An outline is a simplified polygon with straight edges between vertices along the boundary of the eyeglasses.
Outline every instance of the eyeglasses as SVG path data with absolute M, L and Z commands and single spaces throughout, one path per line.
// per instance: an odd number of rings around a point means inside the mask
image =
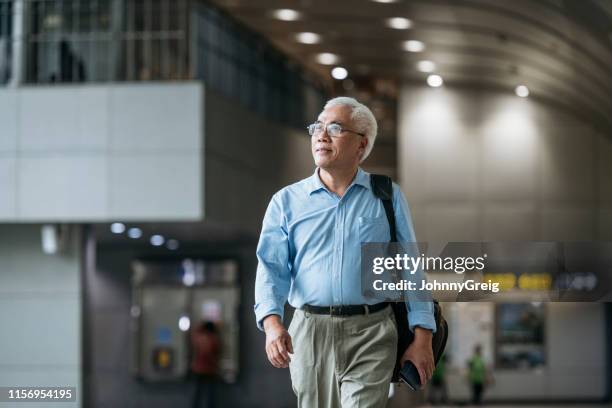
M 358 132 L 345 128 L 343 128 L 340 124 L 336 123 L 330 123 L 325 127 L 324 124 L 320 122 L 317 122 L 312 124 L 307 127 L 308 133 L 312 136 L 319 135 L 323 132 L 324 128 L 326 129 L 328 135 L 332 137 L 341 137 L 343 132 L 349 132 L 354 133 L 361 136 L 365 136 L 365 134 Z

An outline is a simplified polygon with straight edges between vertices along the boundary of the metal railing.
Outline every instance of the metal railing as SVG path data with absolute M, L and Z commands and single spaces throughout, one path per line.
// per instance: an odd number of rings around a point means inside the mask
M 192 78 L 189 71 L 188 22 L 188 0 L 26 0 L 25 15 L 26 82 L 32 83 L 160 80 L 178 80 Z
M 52 84 L 84 82 L 152 81 L 203 79 L 208 87 L 236 100 L 248 108 L 270 119 L 299 127 L 315 116 L 325 97 L 323 88 L 262 37 L 236 22 L 229 16 L 205 2 L 192 0 L 0 0 L 0 84 Z

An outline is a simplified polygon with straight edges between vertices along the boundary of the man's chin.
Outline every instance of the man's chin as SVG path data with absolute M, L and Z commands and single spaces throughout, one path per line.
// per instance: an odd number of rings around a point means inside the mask
M 315 157 L 314 160 L 314 162 L 317 167 L 324 168 L 328 166 L 329 164 L 329 160 L 318 158 L 320 157 Z

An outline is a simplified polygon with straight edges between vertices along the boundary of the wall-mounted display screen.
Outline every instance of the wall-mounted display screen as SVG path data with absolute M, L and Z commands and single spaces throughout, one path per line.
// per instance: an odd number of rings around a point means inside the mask
M 502 369 L 518 369 L 537 368 L 545 365 L 546 361 L 545 348 L 545 307 L 543 303 L 535 302 L 531 303 L 509 303 L 496 305 L 496 367 Z

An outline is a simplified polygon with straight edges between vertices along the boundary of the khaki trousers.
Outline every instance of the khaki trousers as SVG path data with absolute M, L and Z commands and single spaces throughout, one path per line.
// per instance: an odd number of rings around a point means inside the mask
M 395 362 L 397 342 L 397 334 L 395 319 L 390 306 L 380 311 L 365 315 L 343 316 L 316 315 L 297 309 L 288 330 L 292 338 L 294 353 L 289 365 L 293 390 L 297 397 L 299 408 L 362 408 L 385 408 L 388 398 L 389 386 Z

